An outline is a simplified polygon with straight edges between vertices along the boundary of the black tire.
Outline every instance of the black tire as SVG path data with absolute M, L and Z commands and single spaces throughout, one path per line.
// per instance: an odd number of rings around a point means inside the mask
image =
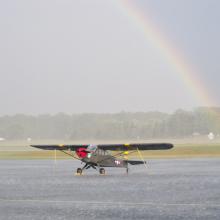
M 106 174 L 105 173 L 105 169 L 104 168 L 100 168 L 99 173 L 102 175 Z
M 77 173 L 78 175 L 82 175 L 82 169 L 81 168 L 77 168 L 76 174 Z

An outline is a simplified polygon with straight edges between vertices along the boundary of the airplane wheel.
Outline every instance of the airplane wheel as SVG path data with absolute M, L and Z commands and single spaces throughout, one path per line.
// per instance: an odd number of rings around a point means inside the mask
M 105 169 L 104 168 L 100 168 L 99 173 L 102 175 L 106 174 L 105 173 Z
M 81 168 L 77 168 L 76 174 L 78 175 L 82 175 L 82 169 Z

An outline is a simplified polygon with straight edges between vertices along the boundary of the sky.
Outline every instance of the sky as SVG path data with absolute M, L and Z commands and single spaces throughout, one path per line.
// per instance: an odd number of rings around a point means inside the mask
M 122 111 L 135 112 L 155 111 L 172 112 L 180 108 L 188 110 L 201 106 L 220 106 L 220 66 L 219 57 L 220 45 L 219 41 L 220 37 L 220 0 L 137 0 L 133 1 L 119 0 L 61 0 L 12 0 L 8 1 L 0 0 L 0 115 L 25 114 L 54 114 L 61 112 L 70 114 L 75 113 L 113 113 Z M 160 33 L 160 38 L 164 40 L 176 50 L 185 64 L 189 67 L 191 75 L 198 79 L 199 83 L 188 85 L 175 67 L 166 57 L 166 53 L 161 52 L 160 46 L 144 34 L 143 28 L 147 21 Z M 142 26 L 132 13 L 127 11 L 126 5 L 129 4 L 144 16 Z M 201 96 L 192 92 L 200 90 L 210 98 L 203 100 Z M 204 85 L 201 90 L 200 83 Z

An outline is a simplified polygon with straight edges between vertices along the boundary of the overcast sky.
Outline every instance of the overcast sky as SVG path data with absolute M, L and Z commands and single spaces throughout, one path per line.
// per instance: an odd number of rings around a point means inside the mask
M 157 110 L 171 112 L 179 108 L 189 109 L 206 104 L 200 102 L 190 91 L 157 47 L 147 40 L 143 33 L 131 16 L 125 14 L 117 0 L 57 0 L 0 0 L 0 115 L 20 113 L 30 114 L 55 113 L 62 112 L 71 113 L 94 112 L 145 111 Z M 220 79 L 220 63 L 219 59 L 220 47 L 220 0 L 149 0 L 141 1 L 135 0 L 135 6 L 145 14 L 150 16 L 155 25 L 184 56 L 186 60 L 196 68 L 196 74 L 205 84 L 207 90 L 216 101 L 215 105 L 220 105 L 220 89 L 219 85 Z

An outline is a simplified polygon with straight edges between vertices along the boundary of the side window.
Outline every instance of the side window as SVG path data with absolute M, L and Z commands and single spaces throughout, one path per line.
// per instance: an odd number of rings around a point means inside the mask
M 104 151 L 98 148 L 97 151 L 98 149 L 98 154 L 100 155 L 104 155 Z
M 100 156 L 101 152 L 99 148 L 98 147 L 96 151 L 97 153 L 98 154 L 99 154 Z

